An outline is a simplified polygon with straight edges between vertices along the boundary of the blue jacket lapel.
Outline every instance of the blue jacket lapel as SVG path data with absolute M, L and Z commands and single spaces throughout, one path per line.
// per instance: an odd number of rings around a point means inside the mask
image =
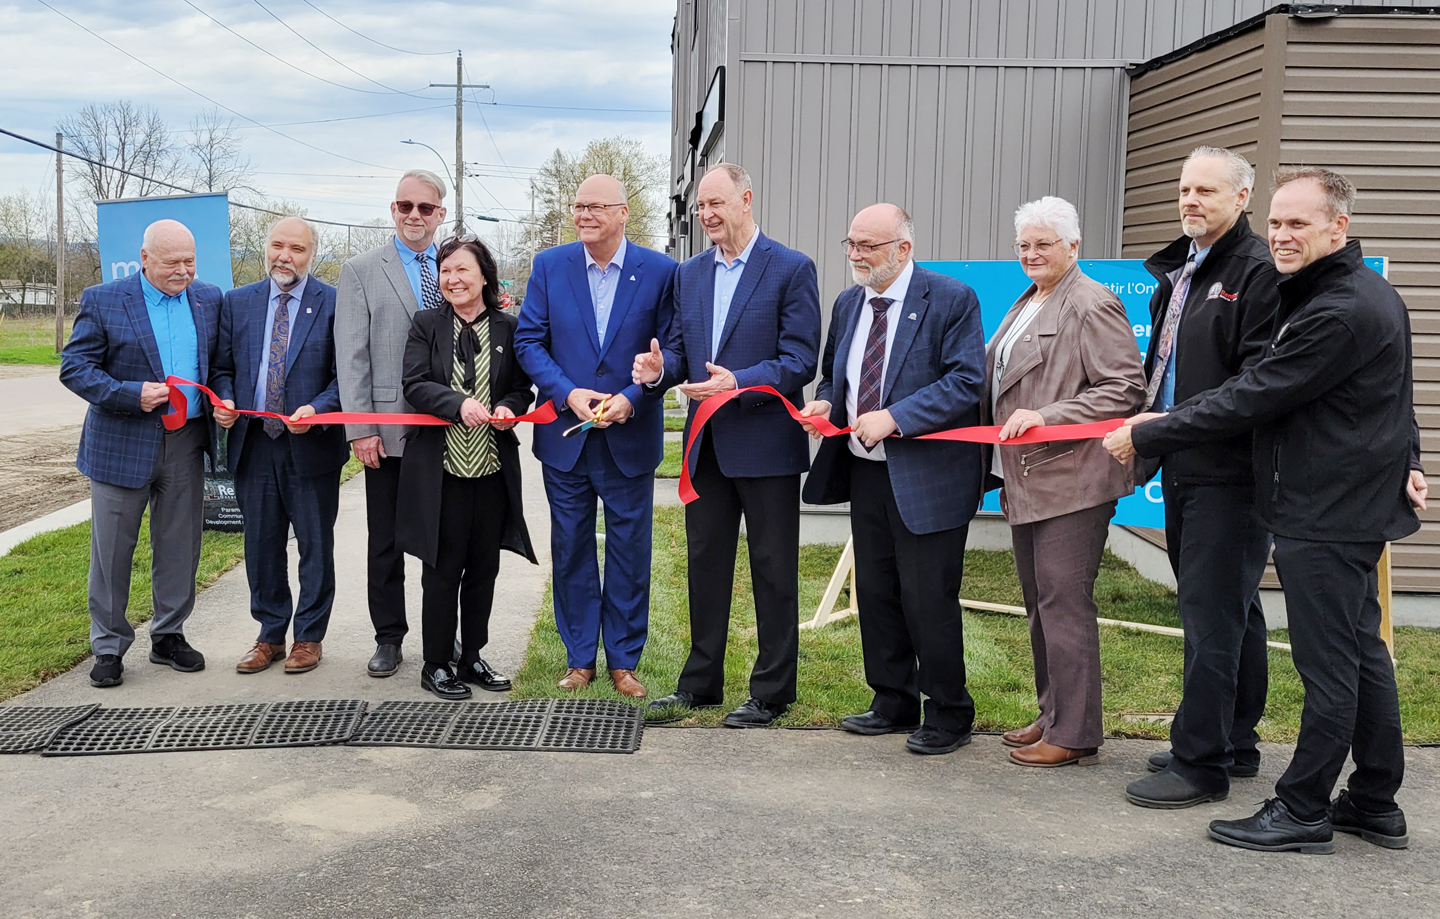
M 163 382 L 166 378 L 153 329 L 149 317 L 139 273 L 130 276 L 134 283 L 128 284 L 124 296 L 124 308 L 136 333 L 138 340 L 157 381 Z
M 577 244 L 570 258 L 568 274 L 579 317 L 598 357 L 601 351 L 597 328 L 597 321 L 595 307 L 591 297 L 587 276 L 588 269 L 583 244 Z
M 640 282 L 643 278 L 644 270 L 643 255 L 639 246 L 632 242 L 627 242 L 626 261 L 622 265 L 607 326 L 607 337 L 599 353 L 602 357 L 616 337 L 634 301 Z M 595 322 L 590 327 L 595 331 Z
M 734 331 L 749 299 L 755 290 L 769 260 L 769 240 L 757 231 L 758 237 L 749 259 L 743 268 L 741 278 L 728 310 L 726 321 L 716 352 L 717 363 L 719 354 Z
M 291 306 L 290 334 L 287 348 L 286 371 L 287 377 L 306 338 L 313 326 L 322 306 L 321 293 L 318 283 L 306 282 L 304 294 L 300 301 Z
M 852 291 L 840 305 L 833 320 L 842 323 L 833 360 L 832 375 L 834 382 L 832 389 L 832 419 L 837 409 L 839 414 L 839 424 L 845 424 L 845 407 L 846 391 L 848 387 L 847 364 L 856 329 L 859 308 L 862 304 L 864 288 L 853 286 Z
M 207 343 L 213 340 L 204 309 L 197 303 L 197 295 L 192 286 L 186 293 L 186 299 L 190 308 L 196 332 L 199 378 L 196 382 L 208 384 L 209 359 L 210 355 Z
M 898 325 L 889 354 L 882 394 L 882 405 L 887 403 L 899 371 L 910 348 L 928 307 L 928 285 L 917 266 L 914 272 L 897 320 Z
M 714 249 L 706 250 L 709 257 L 701 262 L 697 272 L 701 312 L 703 322 L 705 350 L 712 363 L 717 361 L 718 353 L 712 353 L 710 347 L 714 340 L 714 286 L 717 266 L 714 260 Z

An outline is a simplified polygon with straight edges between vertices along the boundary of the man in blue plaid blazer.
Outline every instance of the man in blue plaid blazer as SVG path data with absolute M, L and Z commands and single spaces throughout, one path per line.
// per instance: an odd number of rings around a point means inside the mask
M 214 356 L 221 290 L 195 279 L 195 244 L 190 231 L 175 220 L 160 220 L 145 229 L 139 274 L 84 290 L 71 337 L 62 354 L 61 382 L 91 404 L 78 447 L 77 468 L 92 480 L 91 554 L 88 585 L 92 648 L 96 657 L 90 680 L 99 687 L 119 685 L 123 679 L 122 659 L 136 636 L 126 617 L 134 552 L 144 511 L 150 509 L 153 609 L 150 660 L 186 673 L 203 669 L 204 657 L 187 643 L 182 628 L 194 605 L 203 516 L 204 455 L 215 461 L 215 441 L 209 403 L 189 386 L 187 421 L 175 431 L 165 431 L 161 418 L 168 412 L 169 388 L 163 381 L 172 374 L 206 385 Z
M 984 380 L 984 343 L 978 299 L 968 285 L 912 264 L 913 224 L 901 208 L 881 203 L 859 212 L 844 243 L 857 285 L 841 293 L 834 306 L 816 399 L 802 410 L 806 416 L 827 415 L 836 426 L 852 425 L 853 435 L 829 438 L 819 449 L 805 487 L 804 499 L 817 505 L 850 501 L 856 588 L 866 674 L 875 695 L 869 711 L 843 719 L 842 727 L 860 734 L 913 732 L 906 746 L 918 754 L 948 753 L 970 742 L 975 707 L 966 687 L 959 595 L 968 525 L 980 503 L 982 473 L 978 445 L 911 439 L 915 436 L 979 423 Z
M 690 449 L 690 474 L 700 497 L 686 507 L 691 649 L 674 693 L 649 705 L 656 713 L 719 705 L 723 702 L 724 666 L 740 522 L 745 520 L 752 575 L 759 649 L 750 680 L 749 699 L 721 722 L 730 728 L 767 726 L 796 700 L 798 641 L 798 559 L 801 475 L 809 468 L 808 439 L 775 396 L 746 392 L 716 413 Z M 763 235 L 753 219 L 751 181 L 743 167 L 727 163 L 712 167 L 697 188 L 698 220 L 715 246 L 681 264 L 675 278 L 675 317 L 662 352 L 655 341 L 649 354 L 637 355 L 635 380 L 649 384 L 667 387 L 677 383 L 690 400 L 685 439 L 702 400 L 732 389 L 769 384 L 798 406 L 803 400 L 803 389 L 815 376 L 822 332 L 815 264 L 810 258 Z

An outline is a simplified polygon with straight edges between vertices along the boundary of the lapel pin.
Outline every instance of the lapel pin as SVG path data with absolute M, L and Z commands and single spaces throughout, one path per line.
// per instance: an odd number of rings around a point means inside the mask
M 634 275 L 631 275 L 629 279 L 631 281 L 635 281 L 636 279 Z
M 916 320 L 917 318 L 917 314 L 913 312 L 909 314 L 908 319 L 911 320 Z
M 1022 341 L 1023 342 L 1028 342 L 1031 340 L 1031 336 L 1027 334 L 1027 335 L 1023 336 Z
M 311 314 L 313 312 L 312 308 L 306 308 L 306 312 L 307 314 Z
M 497 345 L 494 350 L 498 353 L 503 353 L 503 345 Z

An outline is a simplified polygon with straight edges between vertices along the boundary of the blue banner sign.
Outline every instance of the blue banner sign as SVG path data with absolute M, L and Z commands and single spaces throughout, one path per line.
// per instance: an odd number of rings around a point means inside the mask
M 197 279 L 219 286 L 222 291 L 233 288 L 228 195 L 214 194 L 153 197 L 97 202 L 97 227 L 102 281 L 108 282 L 140 272 L 140 251 L 145 228 L 160 219 L 174 219 L 185 225 L 196 238 Z

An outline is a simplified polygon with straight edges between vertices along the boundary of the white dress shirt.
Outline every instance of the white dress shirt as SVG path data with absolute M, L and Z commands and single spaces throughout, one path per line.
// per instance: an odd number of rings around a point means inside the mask
M 882 294 L 867 287 L 863 289 L 863 298 L 846 363 L 846 413 L 849 425 L 854 426 L 857 416 L 857 403 L 865 348 L 873 320 L 873 309 L 870 304 L 871 299 L 878 296 L 893 300 L 886 312 L 886 332 L 885 359 L 882 369 L 882 381 L 888 374 L 888 365 L 905 298 L 913 275 L 914 261 L 907 261 L 905 268 Z M 853 455 L 867 460 L 884 461 L 886 457 L 883 441 L 868 452 L 858 437 L 851 433 L 849 446 Z

